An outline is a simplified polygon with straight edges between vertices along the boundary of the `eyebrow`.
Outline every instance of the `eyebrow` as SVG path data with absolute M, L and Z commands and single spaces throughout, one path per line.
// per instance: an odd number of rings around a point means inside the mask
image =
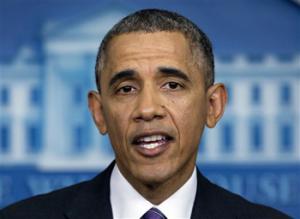
M 190 80 L 187 75 L 187 74 L 180 70 L 172 67 L 159 67 L 158 70 L 159 73 L 165 76 L 174 76 L 182 79 L 186 81 L 190 82 Z M 109 86 L 111 86 L 118 81 L 124 79 L 131 79 L 135 77 L 136 73 L 137 72 L 131 69 L 127 69 L 116 73 L 114 75 L 110 80 L 109 82 Z
M 190 82 L 190 80 L 187 75 L 187 74 L 180 70 L 175 68 L 169 67 L 159 67 L 159 73 L 166 76 L 174 76 L 182 79 L 186 81 Z
M 134 70 L 130 69 L 126 69 L 126 70 L 121 71 L 115 74 L 114 75 L 110 80 L 109 82 L 109 86 L 111 86 L 118 81 L 125 78 L 133 78 L 135 76 L 136 72 Z

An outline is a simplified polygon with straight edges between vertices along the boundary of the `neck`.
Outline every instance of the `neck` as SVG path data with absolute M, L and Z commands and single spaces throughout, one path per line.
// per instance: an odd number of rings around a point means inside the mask
M 141 181 L 130 174 L 124 174 L 124 173 L 120 168 L 120 170 L 122 174 L 127 180 L 143 197 L 154 205 L 158 205 L 160 204 L 168 198 L 178 190 L 188 181 L 192 174 L 195 166 L 186 166 L 182 168 L 177 173 L 166 179 L 161 181 Z

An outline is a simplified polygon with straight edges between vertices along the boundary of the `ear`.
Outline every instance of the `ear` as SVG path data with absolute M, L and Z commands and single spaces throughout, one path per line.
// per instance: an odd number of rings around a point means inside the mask
M 218 83 L 219 84 L 215 84 L 208 88 L 207 95 L 207 114 L 206 123 L 207 127 L 211 128 L 215 127 L 215 126 L 222 116 L 224 112 L 226 103 L 227 101 L 227 93 L 224 84 Z
M 88 94 L 88 103 L 89 109 L 93 117 L 93 119 L 97 127 L 101 134 L 103 134 L 103 135 L 107 133 L 107 126 L 104 117 L 103 109 L 102 104 L 102 100 L 101 96 L 98 92 L 94 91 L 90 91 Z

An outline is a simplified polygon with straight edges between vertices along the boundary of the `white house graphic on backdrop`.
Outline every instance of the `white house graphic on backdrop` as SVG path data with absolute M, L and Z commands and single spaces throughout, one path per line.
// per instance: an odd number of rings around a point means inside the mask
M 34 51 L 26 45 L 12 63 L 0 65 L 0 163 L 5 164 L 25 163 L 32 164 L 47 168 L 66 167 L 70 168 L 104 166 L 112 159 L 113 155 L 107 137 L 101 137 L 96 129 L 88 112 L 86 99 L 87 91 L 95 87 L 93 71 L 97 49 L 101 39 L 109 28 L 128 12 L 109 10 L 101 15 L 82 22 L 70 21 L 45 25 L 43 41 L 44 53 L 45 58 L 44 62 L 36 62 L 34 58 Z M 237 54 L 229 60 L 216 57 L 216 63 L 217 81 L 224 82 L 227 86 L 230 98 L 226 113 L 218 126 L 214 129 L 206 131 L 199 153 L 199 162 L 291 162 L 300 161 L 299 125 L 300 117 L 300 54 L 285 59 L 270 55 L 264 55 L 254 59 L 246 54 Z

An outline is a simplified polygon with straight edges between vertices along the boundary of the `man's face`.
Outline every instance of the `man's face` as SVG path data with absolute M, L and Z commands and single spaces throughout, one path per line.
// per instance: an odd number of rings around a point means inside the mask
M 207 118 L 207 112 L 209 108 L 209 100 L 205 89 L 204 74 L 194 62 L 188 42 L 181 33 L 173 32 L 158 32 L 154 33 L 136 33 L 124 34 L 116 37 L 109 43 L 105 65 L 101 77 L 101 94 L 95 94 L 98 98 L 90 98 L 90 106 L 97 102 L 96 106 L 101 110 L 92 110 L 99 130 L 103 133 L 108 132 L 115 154 L 118 167 L 127 180 L 132 183 L 157 184 L 169 181 L 177 182 L 186 180 L 191 174 L 195 164 L 198 146 Z

